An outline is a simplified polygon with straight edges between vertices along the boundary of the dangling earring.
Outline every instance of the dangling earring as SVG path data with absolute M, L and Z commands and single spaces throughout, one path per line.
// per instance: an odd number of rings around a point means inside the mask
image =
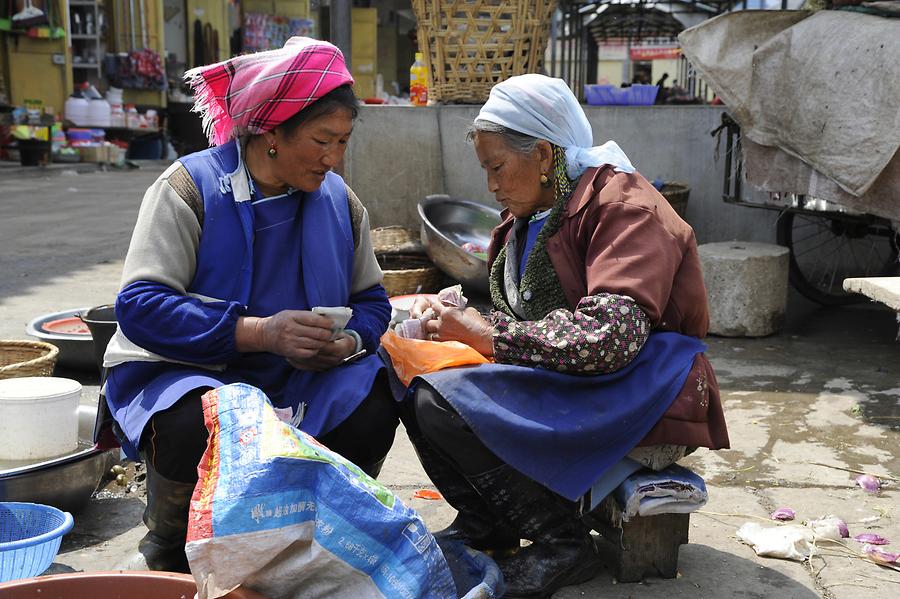
M 540 183 L 542 187 L 547 188 L 551 187 L 551 183 L 547 175 L 542 173 L 540 177 Z
M 273 159 L 275 158 L 277 154 L 277 150 L 274 144 L 272 145 L 271 145 L 267 152 L 268 156 Z

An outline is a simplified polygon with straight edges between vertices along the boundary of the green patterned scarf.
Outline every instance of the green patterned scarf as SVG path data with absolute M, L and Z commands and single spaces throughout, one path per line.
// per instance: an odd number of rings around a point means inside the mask
M 495 308 L 519 320 L 540 320 L 553 310 L 561 308 L 571 309 L 547 250 L 547 241 L 560 229 L 565 208 L 575 186 L 575 182 L 567 178 L 565 154 L 561 148 L 553 145 L 554 171 L 554 190 L 556 201 L 539 233 L 530 253 L 526 258 L 524 273 L 518 285 L 519 300 L 507 300 L 506 279 L 517 277 L 518 268 L 513 267 L 517 256 L 513 256 L 508 268 L 509 248 L 516 248 L 520 231 L 527 228 L 527 219 L 516 219 L 509 241 L 499 252 L 490 272 L 490 295 Z M 514 303 L 520 306 L 518 311 L 513 308 Z

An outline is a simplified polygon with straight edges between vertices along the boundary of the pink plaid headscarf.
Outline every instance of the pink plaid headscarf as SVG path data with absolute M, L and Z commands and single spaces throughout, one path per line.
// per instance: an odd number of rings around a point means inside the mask
M 292 37 L 279 49 L 238 56 L 216 64 L 194 68 L 185 73 L 185 79 L 194 92 L 195 100 L 193 110 L 201 114 L 204 128 L 211 145 L 220 145 L 243 133 L 258 134 L 269 131 L 339 86 L 354 83 L 340 50 L 330 43 L 305 37 Z

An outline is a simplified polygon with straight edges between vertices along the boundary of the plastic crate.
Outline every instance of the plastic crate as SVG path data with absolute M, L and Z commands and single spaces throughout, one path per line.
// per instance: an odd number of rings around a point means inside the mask
M 53 507 L 39 504 L 11 502 L 0 502 L 0 582 L 32 577 L 43 573 L 52 563 L 59 549 L 62 537 L 73 528 L 74 520 L 70 514 Z

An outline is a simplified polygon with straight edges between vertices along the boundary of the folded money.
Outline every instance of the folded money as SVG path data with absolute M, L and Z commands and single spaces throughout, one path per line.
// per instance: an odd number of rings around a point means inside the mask
M 328 317 L 333 321 L 332 333 L 332 339 L 335 339 L 344 329 L 352 316 L 353 310 L 348 307 L 326 307 L 318 306 L 312 308 L 312 312 L 318 314 Z
M 467 299 L 463 294 L 461 285 L 458 284 L 441 290 L 438 294 L 438 299 L 442 305 L 455 308 L 464 309 L 467 307 Z

